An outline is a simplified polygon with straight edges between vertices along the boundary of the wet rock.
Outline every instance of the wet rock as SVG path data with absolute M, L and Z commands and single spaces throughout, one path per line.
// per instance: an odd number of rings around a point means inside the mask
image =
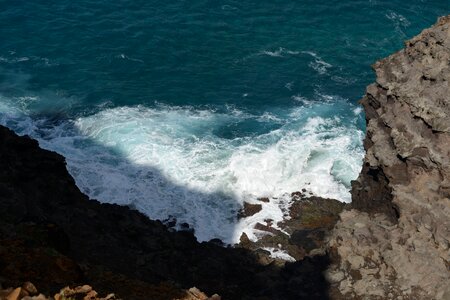
M 213 239 L 212 239 L 208 242 L 210 243 L 221 247 L 225 246 L 225 245 L 222 240 L 221 240 L 217 238 Z
M 268 233 L 255 242 L 249 240 L 247 235 L 243 234 L 240 239 L 240 247 L 257 251 L 262 248 L 275 248 L 284 251 L 290 256 L 297 260 L 302 260 L 308 255 L 323 255 L 326 251 L 326 246 L 325 237 L 327 232 L 332 229 L 338 218 L 339 213 L 341 212 L 345 205 L 337 200 L 320 198 L 314 196 L 308 197 L 298 191 L 291 194 L 293 203 L 290 208 L 290 218 L 277 224 L 279 229 L 274 228 L 273 220 L 266 220 L 266 225 L 261 223 L 257 223 L 254 228 L 260 231 Z
M 34 295 L 38 294 L 38 292 L 36 288 L 33 283 L 29 282 L 25 282 L 22 286 L 23 289 L 27 291 L 30 296 L 34 296 Z
M 258 222 L 258 223 L 255 224 L 254 228 L 258 230 L 268 232 L 276 235 L 281 233 L 282 232 L 270 226 L 262 224 Z
M 245 232 L 241 234 L 240 239 L 240 245 L 244 247 L 244 248 L 248 248 L 251 243 L 251 242 L 246 233 Z
M 244 202 L 243 208 L 239 211 L 238 216 L 238 218 L 244 218 L 249 217 L 254 215 L 262 210 L 262 205 L 260 204 L 253 204 L 246 202 Z
M 318 248 L 318 246 L 313 238 L 311 238 L 311 235 L 314 234 L 314 231 L 308 230 L 295 230 L 289 239 L 289 243 L 303 248 L 304 249 L 308 252 L 316 248 Z M 323 233 L 322 236 L 320 240 L 323 240 Z
M 292 200 L 297 201 L 295 200 L 299 200 L 303 198 L 303 193 L 298 191 L 296 192 L 291 193 L 291 196 Z
M 169 215 L 169 217 L 161 222 L 169 228 L 172 228 L 176 226 L 177 220 L 174 216 Z

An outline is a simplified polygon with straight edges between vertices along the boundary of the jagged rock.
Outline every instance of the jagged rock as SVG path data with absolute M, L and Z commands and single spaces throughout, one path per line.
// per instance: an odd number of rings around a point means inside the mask
M 362 171 L 357 181 L 352 184 L 352 210 L 343 212 L 329 241 L 330 252 L 334 258 L 334 263 L 328 271 L 328 276 L 333 282 L 331 289 L 339 292 L 347 298 L 360 297 L 367 299 L 398 299 L 450 299 L 449 246 L 450 230 L 450 119 L 450 16 L 440 18 L 437 24 L 407 42 L 404 49 L 374 64 L 377 80 L 367 88 L 367 93 L 361 102 L 366 112 L 367 134 L 364 143 L 366 154 Z
M 260 197 L 262 198 L 257 198 L 257 200 L 265 203 L 269 203 L 270 201 L 271 200 L 267 197 Z
M 20 295 L 22 290 L 19 286 L 19 288 L 17 288 L 12 291 L 6 296 L 6 300 L 19 300 L 21 298 Z
M 254 215 L 262 210 L 262 205 L 260 204 L 253 204 L 246 202 L 245 201 L 242 210 L 239 211 L 238 216 L 240 218 L 244 218 L 249 217 Z
M 34 295 L 38 294 L 38 292 L 36 288 L 33 283 L 29 282 L 25 282 L 22 286 L 23 289 L 27 291 L 30 296 L 34 296 Z
M 192 287 L 187 291 L 185 296 L 184 297 L 179 299 L 174 299 L 177 300 L 221 300 L 221 298 L 219 295 L 215 294 L 210 297 L 209 297 L 204 293 L 197 288 L 196 287 Z
M 251 241 L 245 233 L 241 234 L 239 246 L 248 249 L 255 251 L 262 248 L 275 248 L 284 251 L 296 260 L 301 260 L 307 255 L 322 255 L 326 252 L 325 248 L 326 244 L 324 240 L 327 233 L 331 230 L 338 219 L 339 214 L 346 205 L 334 199 L 326 199 L 313 196 L 309 197 L 300 192 L 291 193 L 292 201 L 289 211 L 289 218 L 277 224 L 279 229 L 274 228 L 272 225 L 273 220 L 266 220 L 266 225 L 261 223 L 257 223 L 254 228 L 268 234 L 255 241 Z M 266 261 L 276 261 L 267 254 Z M 258 254 L 263 257 L 264 252 Z

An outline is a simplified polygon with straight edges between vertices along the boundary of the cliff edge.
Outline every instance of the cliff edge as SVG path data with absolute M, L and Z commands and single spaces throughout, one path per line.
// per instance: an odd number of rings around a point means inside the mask
M 385 299 L 450 299 L 450 254 L 449 250 L 450 230 L 450 25 L 450 15 L 439 19 L 433 27 L 424 31 L 407 42 L 404 49 L 378 62 L 373 65 L 377 78 L 375 83 L 368 86 L 366 94 L 361 101 L 366 113 L 367 132 L 364 144 L 366 154 L 362 171 L 352 186 L 352 209 L 342 213 L 329 241 L 330 251 L 333 255 L 334 263 L 327 273 L 333 290 L 338 290 L 344 298 Z

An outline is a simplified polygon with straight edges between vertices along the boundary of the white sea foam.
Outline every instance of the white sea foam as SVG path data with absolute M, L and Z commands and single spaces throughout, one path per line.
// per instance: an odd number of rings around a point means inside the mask
M 295 260 L 295 258 L 294 258 L 287 253 L 286 251 L 275 248 L 269 247 L 265 247 L 261 249 L 271 252 L 270 253 L 270 256 L 273 258 L 277 258 L 286 261 L 294 262 Z
M 144 61 L 143 60 L 130 57 L 122 53 L 120 54 L 115 56 L 115 58 L 127 60 L 135 62 L 144 63 Z
M 283 120 L 279 118 L 273 114 L 269 112 L 264 112 L 264 113 L 256 119 L 260 122 L 268 122 L 283 123 Z
M 223 5 L 222 4 L 221 9 L 225 11 L 230 11 L 239 10 L 238 8 L 230 5 Z
M 292 81 L 287 83 L 286 82 L 285 87 L 290 91 L 291 91 L 293 86 L 294 86 L 294 83 L 296 82 Z
M 354 114 L 356 115 L 360 115 L 363 111 L 362 107 L 356 107 L 353 111 Z
M 289 193 L 305 188 L 316 195 L 350 202 L 349 183 L 359 172 L 363 154 L 361 143 L 363 133 L 352 124 L 344 124 L 340 118 L 309 115 L 304 108 L 300 107 L 283 116 L 267 112 L 259 116 L 252 115 L 230 107 L 226 112 L 220 113 L 214 110 L 188 107 L 172 107 L 160 105 L 152 109 L 144 106 L 105 108 L 95 114 L 49 125 L 45 119 L 33 120 L 25 114 L 23 109 L 12 108 L 0 100 L 0 123 L 8 125 L 22 134 L 28 134 L 38 139 L 42 147 L 56 151 L 66 156 L 69 170 L 84 193 L 103 202 L 111 202 L 135 207 L 152 218 L 164 219 L 170 215 L 193 226 L 199 241 L 220 238 L 227 243 L 237 242 L 242 232 L 246 232 L 250 239 L 256 240 L 262 233 L 253 229 L 254 225 L 267 219 L 272 219 L 274 224 L 286 217 L 290 203 Z M 258 122 L 275 122 L 281 124 L 279 128 L 257 136 L 230 139 L 222 138 L 215 133 L 224 126 L 250 118 Z M 244 201 L 262 204 L 262 211 L 248 218 L 237 220 L 236 214 Z M 257 197 L 271 197 L 270 203 L 258 202 Z M 318 111 L 326 109 L 318 107 Z
M 313 57 L 314 61 L 309 63 L 309 66 L 320 74 L 323 75 L 327 73 L 328 69 L 332 67 L 332 65 L 323 60 L 321 57 L 314 52 L 310 51 L 302 51 L 302 53 L 307 54 Z
M 296 55 L 300 53 L 301 52 L 289 50 L 282 47 L 277 48 L 279 49 L 273 51 L 267 50 L 262 51 L 261 54 L 267 55 L 273 57 L 283 57 L 286 55 Z
M 13 64 L 26 62 L 30 61 L 34 62 L 36 65 L 55 66 L 59 64 L 55 62 L 51 62 L 50 59 L 44 57 L 34 56 L 26 57 L 28 56 L 15 56 L 16 52 L 12 51 L 9 51 L 9 57 L 1 56 L 0 57 L 0 63 L 4 63 Z
M 315 100 L 307 99 L 308 98 L 301 96 L 303 95 L 294 95 L 290 98 L 292 98 L 292 100 L 297 101 L 301 103 L 306 106 L 309 106 L 315 103 L 316 102 Z
M 409 20 L 405 17 L 402 15 L 392 11 L 389 11 L 385 16 L 390 20 L 394 22 L 396 25 L 400 25 L 406 27 L 410 26 L 411 24 Z
M 392 22 L 395 30 L 398 34 L 404 37 L 408 36 L 407 35 L 405 31 L 405 28 L 409 27 L 411 24 L 409 20 L 405 17 L 402 15 L 393 11 L 389 11 L 385 16 Z

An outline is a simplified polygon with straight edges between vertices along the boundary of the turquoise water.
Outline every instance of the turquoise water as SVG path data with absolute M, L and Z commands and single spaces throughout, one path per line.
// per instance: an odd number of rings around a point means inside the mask
M 369 65 L 402 47 L 402 42 L 435 22 L 438 16 L 450 13 L 449 0 L 375 1 L 201 1 L 73 1 L 56 1 L 0 1 L 0 123 L 10 127 L 20 134 L 28 134 L 38 139 L 42 147 L 57 151 L 66 156 L 69 170 L 82 191 L 101 201 L 130 205 L 154 218 L 164 219 L 170 215 L 193 226 L 200 241 L 218 237 L 234 243 L 244 231 L 254 240 L 260 233 L 252 229 L 255 223 L 269 218 L 279 222 L 289 206 L 288 193 L 303 189 L 317 195 L 350 202 L 350 181 L 358 176 L 363 156 L 364 114 L 357 104 L 367 85 L 375 79 Z M 239 222 L 235 216 L 243 201 L 256 202 L 258 197 L 271 197 L 271 202 L 263 205 L 263 212 Z

